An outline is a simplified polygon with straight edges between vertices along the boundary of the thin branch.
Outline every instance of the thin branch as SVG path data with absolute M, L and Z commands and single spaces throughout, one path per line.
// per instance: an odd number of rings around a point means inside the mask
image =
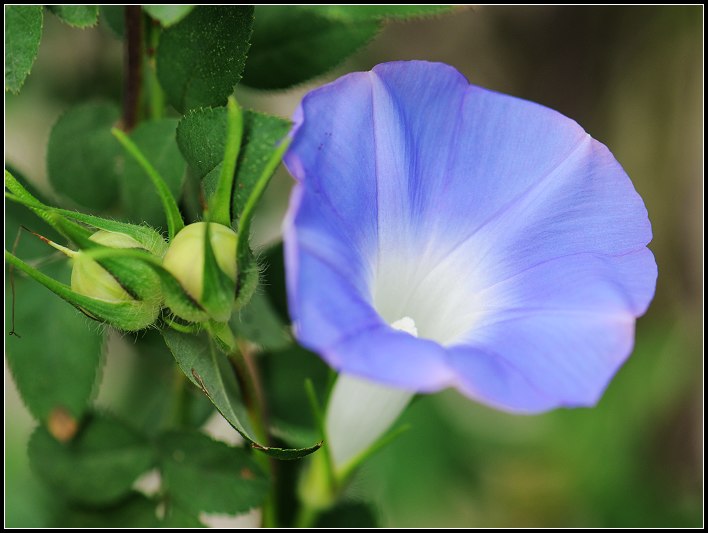
M 142 81 L 143 37 L 143 15 L 140 5 L 127 5 L 125 11 L 124 70 L 125 68 L 124 83 L 123 108 L 122 126 L 125 131 L 131 131 L 137 123 L 138 119 Z

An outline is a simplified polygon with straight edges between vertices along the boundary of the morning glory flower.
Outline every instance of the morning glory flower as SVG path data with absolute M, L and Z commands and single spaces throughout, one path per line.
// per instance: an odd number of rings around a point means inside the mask
M 625 172 L 606 147 L 588 135 L 576 122 L 546 107 L 472 85 L 449 65 L 417 61 L 380 64 L 370 72 L 351 73 L 306 95 L 296 115 L 293 141 L 284 161 L 296 181 L 284 229 L 289 305 L 297 339 L 342 373 L 379 391 L 390 386 L 412 394 L 454 387 L 472 399 L 511 412 L 536 413 L 559 407 L 593 406 L 632 350 L 636 318 L 645 312 L 654 293 L 657 271 L 653 255 L 647 248 L 652 232 L 644 204 Z

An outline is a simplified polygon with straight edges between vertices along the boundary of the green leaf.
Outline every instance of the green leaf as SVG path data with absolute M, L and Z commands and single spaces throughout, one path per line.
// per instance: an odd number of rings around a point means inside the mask
M 252 44 L 243 83 L 257 89 L 284 89 L 323 74 L 335 67 L 370 41 L 379 32 L 381 25 L 377 20 L 352 21 L 329 18 L 308 7 L 300 6 L 257 6 Z
M 273 309 L 265 294 L 259 292 L 255 292 L 247 305 L 233 315 L 230 322 L 236 335 L 245 338 L 266 350 L 279 350 L 288 347 L 292 342 L 292 338 L 285 324 Z
M 116 419 L 107 415 L 95 414 L 80 431 L 75 439 L 66 444 L 58 443 L 42 426 L 36 429 L 29 441 L 28 452 L 32 466 L 40 477 L 69 500 L 93 505 L 106 504 L 116 501 L 130 493 L 133 482 L 154 464 L 154 454 L 147 440 Z
M 49 10 L 66 23 L 71 26 L 79 28 L 84 28 L 93 26 L 97 23 L 98 17 L 98 6 L 74 5 L 55 5 L 48 6 Z
M 171 501 L 180 508 L 195 515 L 203 512 L 210 513 L 239 514 L 262 504 L 268 494 L 269 482 L 263 471 L 244 448 L 235 448 L 214 440 L 203 434 L 195 431 L 173 431 L 163 435 L 157 440 L 161 455 L 161 468 Z
M 356 21 L 390 19 L 404 20 L 442 14 L 451 11 L 454 6 L 436 5 L 318 5 L 307 7 L 313 11 L 329 18 L 347 21 Z
M 269 455 L 284 459 L 296 459 L 310 454 L 318 449 L 322 443 L 303 449 L 285 449 L 263 446 L 256 443 L 246 410 L 242 402 L 239 386 L 233 370 L 226 357 L 217 352 L 209 338 L 204 334 L 198 336 L 181 333 L 171 330 L 167 330 L 162 333 L 166 343 L 185 375 L 206 394 L 225 419 L 255 448 Z
M 110 402 L 112 411 L 144 434 L 154 436 L 176 422 L 194 428 L 200 427 L 214 411 L 214 407 L 198 388 L 187 382 L 180 369 L 176 367 L 175 362 L 162 337 L 156 329 L 150 329 L 141 334 L 134 344 L 135 357 L 130 365 L 129 377 L 119 391 L 115 401 Z M 175 402 L 175 388 L 178 378 L 185 381 L 185 387 L 181 394 L 179 408 L 184 411 L 177 414 Z M 112 355 L 109 351 L 108 358 Z
M 172 503 L 167 510 L 165 516 L 160 523 L 160 527 L 167 528 L 202 528 L 206 526 L 200 522 L 199 518 L 189 511 L 183 509 L 175 503 Z
M 50 133 L 47 155 L 47 168 L 49 180 L 57 192 L 84 207 L 96 210 L 105 210 L 115 206 L 118 198 L 118 159 L 121 154 L 120 144 L 111 136 L 111 129 L 121 116 L 118 107 L 111 103 L 85 103 L 71 109 L 61 116 Z
M 180 112 L 203 106 L 223 105 L 241 78 L 245 65 L 253 23 L 253 6 L 199 6 L 176 25 L 166 29 L 161 36 L 156 55 L 157 75 L 170 103 Z
M 168 27 L 173 25 L 180 21 L 184 18 L 196 7 L 192 5 L 143 5 L 143 10 L 149 14 L 154 19 L 159 21 L 163 27 Z
M 101 528 L 152 528 L 164 526 L 164 522 L 160 522 L 157 517 L 157 507 L 156 502 L 139 493 L 133 492 L 127 498 L 107 507 L 101 507 L 67 506 L 55 520 L 51 527 L 96 529 Z
M 43 22 L 42 6 L 35 6 L 17 5 L 11 6 L 5 5 L 5 90 L 18 93 L 30 71 L 37 56 L 41 37 Z
M 240 390 L 233 371 L 228 362 L 227 358 L 218 352 L 205 334 L 198 335 L 188 335 L 171 330 L 167 330 L 162 333 L 167 345 L 184 374 L 198 387 L 206 394 L 225 419 L 245 438 L 250 441 L 254 441 L 253 433 L 245 406 L 242 404 Z
M 255 212 L 256 207 L 263 195 L 267 186 L 280 163 L 292 139 L 286 137 L 271 155 L 263 169 L 261 174 L 253 184 L 239 217 L 236 243 L 237 265 L 237 272 L 240 274 L 244 269 L 248 270 L 253 268 L 254 259 L 251 250 L 249 241 L 250 233 L 250 224 Z
M 177 119 L 160 119 L 140 123 L 130 134 L 130 138 L 163 179 L 173 198 L 181 197 L 185 174 L 185 164 L 175 140 L 175 133 L 177 125 Z M 122 204 L 129 219 L 136 223 L 146 223 L 153 227 L 167 229 L 167 222 L 161 199 L 153 187 L 147 186 L 149 180 L 145 171 L 133 157 L 126 159 L 120 177 Z
M 112 32 L 118 37 L 123 38 L 125 31 L 125 6 L 117 5 L 100 5 L 100 20 L 107 25 Z
M 18 335 L 6 336 L 6 357 L 19 391 L 25 403 L 35 418 L 44 424 L 53 423 L 73 423 L 62 415 L 67 415 L 75 421 L 81 418 L 87 409 L 97 382 L 98 371 L 102 355 L 103 334 L 77 311 L 49 293 L 37 283 L 21 275 L 14 275 L 15 311 L 15 330 Z M 47 271 L 54 277 L 67 279 L 70 271 L 66 261 L 47 266 Z M 8 297 L 6 301 L 6 332 L 12 331 L 12 299 Z M 6 285 L 6 295 L 9 288 L 9 279 Z
M 177 142 L 187 162 L 204 181 L 205 193 L 209 196 L 214 192 L 221 170 L 221 165 L 226 143 L 226 112 L 224 108 L 194 110 L 189 113 L 181 120 L 177 130 Z M 232 210 L 233 218 L 238 219 L 254 186 L 263 172 L 279 142 L 290 130 L 290 122 L 281 118 L 261 113 L 245 110 L 244 115 L 244 133 L 236 173 Z

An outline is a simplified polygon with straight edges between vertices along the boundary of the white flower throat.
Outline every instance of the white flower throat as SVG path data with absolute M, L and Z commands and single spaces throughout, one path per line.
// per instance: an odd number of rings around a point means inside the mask
M 407 332 L 417 337 L 432 340 L 444 346 L 458 342 L 468 334 L 485 314 L 490 301 L 490 294 L 484 290 L 489 286 L 468 248 L 463 245 L 447 251 L 440 244 L 431 246 L 427 253 L 416 254 L 398 249 L 388 250 L 379 256 L 370 285 L 372 304 L 381 317 L 395 329 Z

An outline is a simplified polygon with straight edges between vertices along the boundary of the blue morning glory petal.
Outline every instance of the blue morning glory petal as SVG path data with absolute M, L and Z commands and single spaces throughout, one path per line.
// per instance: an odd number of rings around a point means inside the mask
M 293 143 L 284 160 L 297 181 L 284 227 L 289 304 L 298 340 L 344 372 L 412 391 L 427 392 L 453 385 L 472 398 L 499 408 L 521 412 L 537 412 L 560 406 L 593 405 L 631 351 L 635 319 L 644 313 L 655 292 L 656 266 L 648 245 L 652 231 L 643 202 L 610 152 L 570 119 L 542 106 L 470 85 L 454 68 L 441 64 L 413 61 L 382 64 L 370 72 L 350 74 L 307 95 L 296 115 Z M 418 338 L 391 327 L 403 318 L 414 322 Z

